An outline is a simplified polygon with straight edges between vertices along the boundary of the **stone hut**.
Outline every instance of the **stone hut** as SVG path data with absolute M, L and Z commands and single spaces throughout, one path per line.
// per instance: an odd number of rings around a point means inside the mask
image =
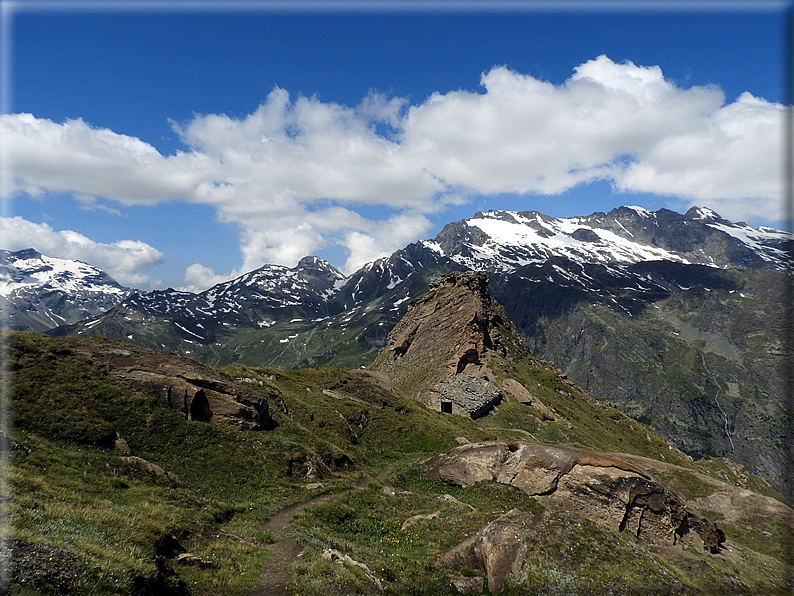
M 473 374 L 465 372 L 452 377 L 430 388 L 426 400 L 426 405 L 433 410 L 454 415 L 468 416 L 474 419 L 484 416 L 502 401 L 502 393 L 490 382 Z

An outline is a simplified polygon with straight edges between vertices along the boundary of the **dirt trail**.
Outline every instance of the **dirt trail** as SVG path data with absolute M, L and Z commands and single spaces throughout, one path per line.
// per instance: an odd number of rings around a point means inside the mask
M 320 495 L 302 503 L 295 504 L 284 508 L 275 513 L 262 527 L 272 532 L 275 539 L 274 543 L 268 547 L 273 554 L 265 564 L 261 571 L 258 585 L 248 592 L 249 596 L 294 596 L 294 591 L 292 587 L 295 580 L 295 574 L 292 569 L 292 564 L 301 552 L 302 548 L 294 537 L 289 534 L 290 525 L 294 516 L 309 506 L 325 504 L 353 491 L 365 488 L 373 479 L 370 475 L 364 474 L 354 487 L 340 493 Z

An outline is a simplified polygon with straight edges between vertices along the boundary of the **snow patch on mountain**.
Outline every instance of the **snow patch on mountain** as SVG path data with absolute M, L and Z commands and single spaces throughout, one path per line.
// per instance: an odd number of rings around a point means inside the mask
M 431 250 L 441 256 L 446 256 L 442 248 L 439 243 L 433 240 L 420 240 L 419 245 Z
M 713 220 L 717 220 L 721 217 L 714 211 L 708 208 L 694 207 L 686 214 L 694 219 Z
M 644 208 L 637 206 L 625 206 L 629 209 L 633 210 L 639 215 L 645 218 L 651 219 L 651 218 L 655 217 L 655 213 Z
M 538 214 L 526 215 L 518 212 L 490 211 L 464 222 L 470 227 L 475 227 L 489 237 L 480 246 L 470 245 L 470 255 L 453 255 L 452 259 L 465 266 L 475 268 L 479 265 L 485 265 L 504 272 L 509 272 L 527 264 L 544 262 L 554 256 L 563 256 L 575 262 L 608 264 L 619 263 L 628 264 L 652 260 L 666 260 L 684 263 L 690 263 L 687 259 L 670 251 L 625 238 L 610 230 L 591 225 L 586 218 L 553 218 Z
M 45 287 L 50 291 L 61 291 L 68 294 L 88 292 L 124 296 L 128 294 L 129 290 L 119 285 L 100 269 L 82 262 L 45 256 L 33 250 L 29 249 L 12 253 L 1 251 L 5 254 L 0 255 L 0 296 L 7 297 L 22 290 Z
M 782 247 L 792 239 L 792 235 L 785 232 L 767 228 L 754 229 L 748 225 L 717 223 L 709 223 L 708 226 L 731 236 L 752 249 L 764 260 L 773 263 L 785 262 L 787 258 L 787 252 Z M 770 245 L 770 241 L 775 242 L 778 246 Z

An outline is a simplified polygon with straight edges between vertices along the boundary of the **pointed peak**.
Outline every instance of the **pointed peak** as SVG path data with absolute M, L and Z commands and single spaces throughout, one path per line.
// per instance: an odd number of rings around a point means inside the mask
M 489 290 L 487 273 L 477 271 L 447 273 L 432 282 L 427 293 L 411 302 L 406 313 L 388 336 L 386 345 L 379 353 L 371 368 L 386 375 L 400 391 L 428 405 L 438 400 L 438 395 L 449 389 L 453 394 L 458 379 L 475 392 L 484 396 L 493 393 L 485 389 L 490 375 L 490 364 L 506 356 L 507 350 L 503 334 L 517 335 L 503 308 L 492 297 Z M 480 406 L 493 405 L 489 398 L 469 412 L 472 416 L 481 415 Z
M 330 266 L 330 263 L 319 257 L 313 255 L 309 255 L 300 259 L 298 263 L 297 262 L 297 267 L 302 268 L 312 268 Z
M 341 277 L 342 275 L 331 263 L 317 256 L 310 255 L 302 258 L 297 264 L 295 268 L 298 269 L 304 269 L 325 272 L 331 272 Z
M 630 206 L 622 206 L 617 209 L 618 213 L 630 211 L 637 215 L 641 217 L 648 218 L 652 218 L 656 216 L 656 213 L 642 207 L 638 206 L 628 205 Z
M 705 207 L 700 207 L 694 206 L 686 212 L 685 217 L 689 219 L 706 220 L 722 220 L 721 216 L 714 211 L 710 209 Z

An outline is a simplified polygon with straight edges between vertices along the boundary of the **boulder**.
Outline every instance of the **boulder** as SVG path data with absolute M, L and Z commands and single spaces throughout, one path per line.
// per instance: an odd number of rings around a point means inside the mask
M 453 575 L 450 578 L 450 583 L 455 586 L 459 593 L 468 594 L 481 594 L 484 588 L 484 582 L 483 577 L 475 576 Z
M 440 566 L 458 570 L 472 570 L 480 575 L 487 577 L 489 591 L 494 594 L 500 591 L 506 576 L 518 575 L 524 570 L 524 563 L 527 553 L 527 541 L 522 538 L 533 526 L 537 525 L 539 516 L 531 516 L 512 509 L 491 522 L 474 535 L 468 538 L 442 555 L 437 561 Z M 456 582 L 453 576 L 452 582 L 462 593 L 474 582 Z M 482 592 L 483 583 L 481 578 L 476 584 Z
M 484 481 L 513 485 L 548 507 L 570 511 L 619 531 L 628 531 L 651 544 L 682 545 L 717 553 L 725 539 L 724 533 L 712 522 L 689 507 L 683 497 L 656 480 L 643 469 L 616 456 L 572 448 L 549 445 L 525 440 L 474 443 L 458 447 L 447 453 L 434 456 L 424 462 L 427 476 L 466 487 Z
M 180 484 L 180 479 L 176 474 L 166 471 L 160 466 L 142 458 L 135 456 L 122 456 L 120 461 L 127 467 L 137 472 L 167 479 L 174 484 Z
M 339 551 L 334 549 L 326 549 L 321 554 L 322 558 L 340 564 L 345 564 L 360 569 L 368 579 L 369 579 L 376 585 L 378 589 L 382 591 L 383 587 L 380 579 L 375 576 L 366 564 L 362 563 Z
M 418 514 L 410 517 L 405 520 L 401 526 L 400 531 L 404 531 L 410 527 L 421 521 L 425 521 L 434 519 L 440 516 L 440 510 L 435 511 L 435 512 L 427 514 Z
M 533 408 L 539 412 L 543 420 L 550 421 L 556 420 L 554 413 L 538 398 L 532 395 L 524 386 L 514 379 L 509 378 L 503 380 L 500 384 L 500 388 L 509 396 L 521 403 Z

